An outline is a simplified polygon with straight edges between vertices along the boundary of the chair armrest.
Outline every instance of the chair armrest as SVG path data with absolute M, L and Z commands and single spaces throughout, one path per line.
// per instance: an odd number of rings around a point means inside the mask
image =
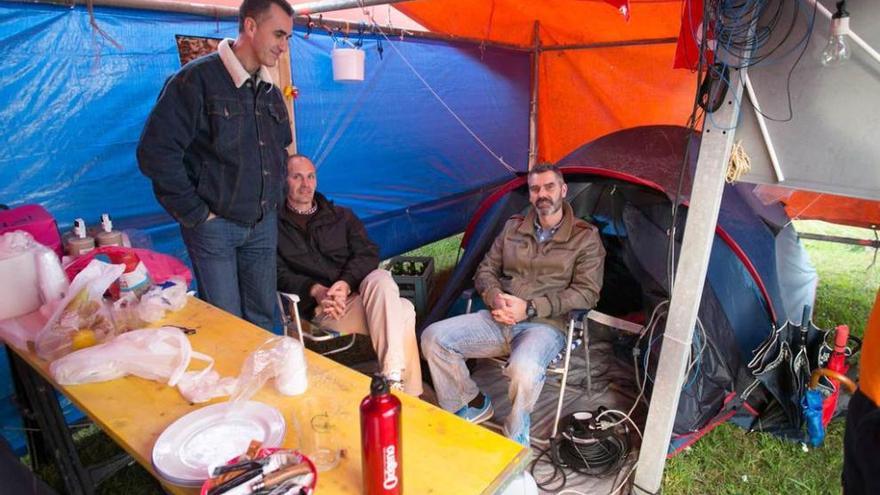
M 574 320 L 579 323 L 582 323 L 585 318 L 590 314 L 592 310 L 588 309 L 574 309 L 569 311 L 568 316 L 569 320 Z
M 297 294 L 291 293 L 287 293 L 279 291 L 278 293 L 279 295 L 288 299 L 292 302 L 296 304 L 300 302 L 300 298 Z
M 607 314 L 596 310 L 590 310 L 587 315 L 587 319 L 606 326 L 629 333 L 636 335 L 641 335 L 643 332 L 645 327 L 636 323 L 616 317 Z

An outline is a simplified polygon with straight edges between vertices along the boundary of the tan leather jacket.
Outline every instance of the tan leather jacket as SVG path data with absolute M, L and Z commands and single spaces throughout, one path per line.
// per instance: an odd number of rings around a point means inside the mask
M 602 285 L 605 253 L 598 231 L 592 224 L 574 217 L 571 207 L 565 202 L 562 224 L 554 236 L 543 244 L 538 243 L 535 231 L 536 212 L 533 206 L 526 216 L 516 215 L 509 219 L 478 267 L 474 279 L 475 287 L 487 305 L 491 305 L 494 298 L 500 291 L 527 300 L 533 300 L 538 315 L 529 321 L 547 323 L 561 330 L 567 329 L 568 311 L 575 309 L 590 309 L 596 305 Z

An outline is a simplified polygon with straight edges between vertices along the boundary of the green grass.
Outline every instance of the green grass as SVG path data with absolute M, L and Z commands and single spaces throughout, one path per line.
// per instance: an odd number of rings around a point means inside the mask
M 781 440 L 768 434 L 748 433 L 727 423 L 717 428 L 694 445 L 667 463 L 662 493 L 671 494 L 836 494 L 840 492 L 843 422 L 838 420 L 831 424 L 824 448 L 805 451 L 801 445 Z M 803 241 L 820 276 L 814 320 L 820 327 L 829 328 L 842 323 L 848 324 L 855 335 L 861 335 L 880 281 L 880 266 L 871 266 L 874 251 L 865 248 L 815 241 Z M 158 485 L 144 469 L 136 465 L 127 468 L 101 485 L 98 493 L 136 495 L 162 493 Z M 434 256 L 438 285 L 447 278 L 456 261 L 460 236 L 454 236 L 408 253 L 414 256 Z M 85 459 L 89 461 L 103 460 L 119 450 L 114 443 L 94 426 L 77 433 L 77 442 Z M 869 231 L 814 222 L 796 222 L 797 230 L 842 236 L 873 238 Z M 61 488 L 60 481 L 50 465 L 38 473 L 56 487 Z

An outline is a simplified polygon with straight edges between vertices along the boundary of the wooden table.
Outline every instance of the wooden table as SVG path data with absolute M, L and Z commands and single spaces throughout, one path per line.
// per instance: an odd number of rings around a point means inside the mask
M 528 459 L 527 451 L 518 444 L 484 428 L 470 424 L 426 402 L 401 394 L 403 426 L 403 479 L 406 492 L 412 494 L 444 494 L 457 495 L 494 493 L 523 468 Z M 17 352 L 22 359 L 68 397 L 139 463 L 155 475 L 151 465 L 151 454 L 154 443 L 165 428 L 182 416 L 207 404 L 196 405 L 188 403 L 176 389 L 160 383 L 135 377 L 127 377 L 103 383 L 71 386 L 55 386 L 48 373 L 48 365 L 33 354 Z M 251 399 L 275 406 L 287 418 L 291 417 L 305 398 L 316 398 L 341 417 L 338 438 L 344 450 L 344 457 L 336 468 L 318 475 L 317 494 L 360 494 L 361 474 L 359 403 L 369 390 L 369 377 L 307 350 L 309 389 L 303 396 L 288 397 L 278 394 L 270 381 Z M 247 355 L 273 335 L 192 297 L 183 310 L 169 315 L 156 325 L 177 325 L 197 330 L 190 338 L 194 350 L 210 355 L 216 360 L 215 369 L 223 376 L 236 376 Z M 289 423 L 283 447 L 296 447 L 298 436 Z M 165 489 L 174 494 L 193 494 L 199 491 L 165 484 Z

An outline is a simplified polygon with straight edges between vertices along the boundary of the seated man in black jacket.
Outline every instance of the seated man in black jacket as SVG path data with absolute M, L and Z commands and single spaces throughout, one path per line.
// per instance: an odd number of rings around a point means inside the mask
M 378 246 L 369 239 L 363 225 L 350 209 L 335 205 L 317 191 L 316 169 L 308 157 L 295 155 L 288 159 L 287 196 L 278 216 L 277 281 L 278 291 L 295 293 L 300 296 L 304 314 L 311 315 L 314 309 L 314 320 L 322 326 L 343 333 L 368 333 L 379 358 L 382 373 L 391 383 L 393 388 L 417 396 L 423 393 L 415 329 L 415 312 L 412 303 L 400 297 L 398 288 L 389 272 L 377 269 L 379 258 Z

